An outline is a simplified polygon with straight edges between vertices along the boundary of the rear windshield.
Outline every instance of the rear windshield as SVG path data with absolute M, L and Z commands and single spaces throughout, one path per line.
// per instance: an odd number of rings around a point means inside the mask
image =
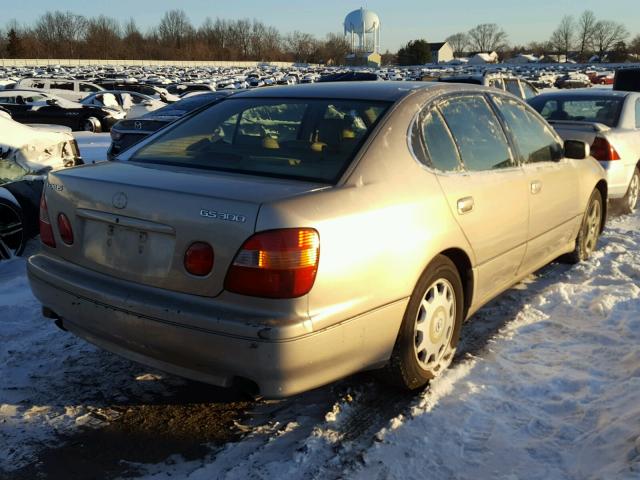
M 617 125 L 623 102 L 623 98 L 601 97 L 588 96 L 584 97 L 574 96 L 561 97 L 555 96 L 550 98 L 538 97 L 530 100 L 531 106 L 535 109 L 546 119 L 550 121 L 579 121 L 599 123 L 612 127 Z
M 171 128 L 133 153 L 129 160 L 136 162 L 172 165 L 194 168 L 331 183 L 335 183 L 346 169 L 357 151 L 389 106 L 386 102 L 342 100 L 292 99 L 248 99 L 232 98 L 206 109 Z
M 214 94 L 205 93 L 184 99 L 168 105 L 153 112 L 153 116 L 181 116 L 204 105 L 225 97 L 227 95 L 212 93 Z

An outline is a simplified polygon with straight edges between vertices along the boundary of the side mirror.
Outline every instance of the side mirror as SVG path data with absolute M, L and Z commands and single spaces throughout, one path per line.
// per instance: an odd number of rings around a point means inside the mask
M 580 141 L 572 140 L 566 140 L 564 143 L 564 155 L 566 158 L 580 160 L 587 158 L 590 154 L 590 148 L 588 144 L 584 142 Z

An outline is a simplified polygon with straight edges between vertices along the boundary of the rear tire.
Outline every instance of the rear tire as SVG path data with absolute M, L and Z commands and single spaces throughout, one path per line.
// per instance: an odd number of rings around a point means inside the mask
M 640 170 L 636 167 L 630 182 L 627 192 L 620 202 L 621 210 L 623 214 L 630 214 L 634 212 L 637 206 L 638 199 L 640 194 Z
M 27 238 L 22 209 L 10 201 L 0 197 L 0 260 L 10 259 L 22 254 L 26 245 Z
M 87 131 L 95 133 L 101 133 L 102 129 L 101 123 L 99 119 L 95 117 L 87 117 L 83 122 L 83 128 L 82 126 L 83 131 Z
M 582 261 L 587 260 L 596 249 L 601 230 L 603 210 L 603 203 L 602 196 L 599 190 L 595 188 L 589 200 L 576 241 L 576 243 L 574 251 L 560 258 L 566 263 L 576 264 Z
M 463 288 L 457 268 L 449 258 L 441 255 L 434 259 L 421 276 L 410 298 L 390 360 L 383 373 L 388 382 L 405 389 L 414 390 L 423 386 L 430 380 L 441 374 L 450 364 L 453 359 L 459 339 L 464 313 Z

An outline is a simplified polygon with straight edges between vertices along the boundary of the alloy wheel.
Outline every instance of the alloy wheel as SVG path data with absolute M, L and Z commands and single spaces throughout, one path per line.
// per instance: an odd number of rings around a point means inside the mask
M 439 364 L 448 351 L 455 327 L 456 311 L 456 301 L 454 289 L 450 282 L 444 278 L 440 278 L 431 284 L 427 289 L 416 315 L 414 333 L 414 353 L 418 362 L 423 369 L 433 370 Z
M 10 259 L 20 254 L 24 241 L 24 227 L 20 216 L 17 210 L 7 205 L 0 205 L 0 258 L 5 259 Z

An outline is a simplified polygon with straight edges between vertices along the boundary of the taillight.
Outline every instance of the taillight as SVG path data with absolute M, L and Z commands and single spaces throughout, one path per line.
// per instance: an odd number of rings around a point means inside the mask
M 198 276 L 206 276 L 211 272 L 214 262 L 214 254 L 213 249 L 209 244 L 202 242 L 195 242 L 185 251 L 184 264 L 185 268 L 190 274 Z
M 228 272 L 225 282 L 225 289 L 235 293 L 252 296 L 271 298 L 294 298 L 304 295 L 310 291 L 314 283 L 318 266 L 320 245 L 318 231 L 307 228 L 274 230 L 258 233 L 249 238 L 242 246 Z
M 620 160 L 619 154 L 606 138 L 600 137 L 596 137 L 591 147 L 591 155 L 596 159 L 600 161 L 607 161 Z
M 58 228 L 60 236 L 65 244 L 70 245 L 74 244 L 74 236 L 71 224 L 68 218 L 63 212 L 58 215 Z
M 56 247 L 56 245 L 50 220 L 45 195 L 45 191 L 43 191 L 41 197 L 39 213 L 39 226 L 41 242 L 46 245 L 50 247 Z

